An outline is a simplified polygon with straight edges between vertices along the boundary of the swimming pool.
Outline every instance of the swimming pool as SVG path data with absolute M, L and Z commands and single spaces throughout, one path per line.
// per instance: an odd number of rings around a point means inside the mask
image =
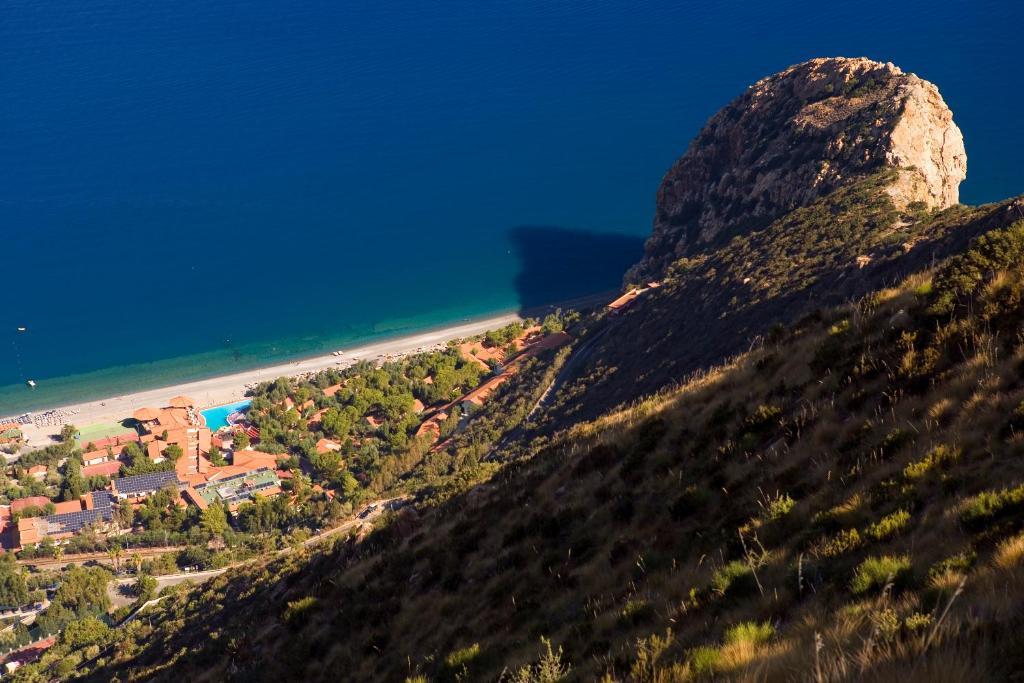
M 207 427 L 214 431 L 216 431 L 222 427 L 228 426 L 227 418 L 231 413 L 247 409 L 251 403 L 250 399 L 238 402 L 215 407 L 201 411 Z

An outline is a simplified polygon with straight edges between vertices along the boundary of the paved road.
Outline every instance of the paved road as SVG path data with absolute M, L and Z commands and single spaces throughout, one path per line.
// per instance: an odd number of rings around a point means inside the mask
M 35 616 L 46 609 L 50 604 L 49 599 L 44 599 L 40 607 L 21 608 L 15 611 L 4 612 L 0 612 L 0 620 L 14 619 L 23 620 L 27 617 L 32 617 L 33 621 Z M 7 621 L 2 621 L 0 625 L 9 625 Z M 27 620 L 22 623 L 30 623 Z

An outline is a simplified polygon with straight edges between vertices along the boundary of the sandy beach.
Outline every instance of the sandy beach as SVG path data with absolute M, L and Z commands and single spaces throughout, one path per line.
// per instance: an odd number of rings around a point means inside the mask
M 342 356 L 326 355 L 200 380 L 81 403 L 52 407 L 72 414 L 67 420 L 80 428 L 93 424 L 119 421 L 131 416 L 135 409 L 145 406 L 163 407 L 172 396 L 188 395 L 203 409 L 242 400 L 249 385 L 286 376 L 295 376 L 332 368 L 342 369 L 360 360 L 372 361 L 424 351 L 452 340 L 476 335 L 523 318 L 518 314 L 511 313 L 398 338 L 380 341 L 344 350 Z M 51 443 L 55 432 L 59 432 L 59 427 L 40 427 L 30 424 L 22 427 L 30 447 L 39 448 Z

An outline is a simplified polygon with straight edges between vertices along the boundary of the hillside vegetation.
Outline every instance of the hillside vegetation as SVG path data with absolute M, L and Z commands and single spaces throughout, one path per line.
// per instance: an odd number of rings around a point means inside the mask
M 992 230 L 950 260 L 851 304 L 823 310 L 773 334 L 762 346 L 639 404 L 567 430 L 525 459 L 497 470 L 491 479 L 434 507 L 393 514 L 362 542 L 347 539 L 325 555 L 296 554 L 165 600 L 151 615 L 94 642 L 78 673 L 91 680 L 590 680 L 681 681 L 723 676 L 743 680 L 998 680 L 1023 667 L 1019 642 L 1024 580 L 1024 222 Z M 24 676 L 53 665 L 73 647 L 62 642 Z
M 615 327 L 595 347 L 584 365 L 563 391 L 565 398 L 547 415 L 549 422 L 559 427 L 573 420 L 594 418 L 612 408 L 685 379 L 691 373 L 721 363 L 750 347 L 751 341 L 770 332 L 775 325 L 790 325 L 812 310 L 853 301 L 877 289 L 897 283 L 910 274 L 963 250 L 971 238 L 1023 216 L 1019 202 L 1012 201 L 974 207 L 959 205 L 931 213 L 916 205 L 899 211 L 885 190 L 898 172 L 886 169 L 846 186 L 776 220 L 763 229 L 732 238 L 725 246 L 676 260 L 667 268 L 661 287 L 647 295 L 647 303 L 608 323 Z

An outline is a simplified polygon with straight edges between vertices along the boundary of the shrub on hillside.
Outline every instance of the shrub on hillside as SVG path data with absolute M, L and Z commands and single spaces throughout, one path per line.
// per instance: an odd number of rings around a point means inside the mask
M 884 540 L 893 536 L 904 530 L 909 523 L 910 519 L 910 514 L 907 510 L 900 509 L 884 517 L 876 523 L 869 526 L 866 532 L 867 536 L 877 541 Z
M 966 252 L 950 259 L 933 279 L 932 298 L 929 312 L 936 315 L 951 313 L 960 302 L 977 291 L 982 284 L 996 272 L 1017 266 L 1024 261 L 1024 221 L 1020 221 L 1000 230 L 993 230 L 977 238 Z
M 1024 508 L 1024 484 L 1011 489 L 1003 489 L 999 491 L 985 491 L 969 499 L 963 504 L 960 515 L 961 522 L 970 529 L 981 529 L 990 522 Z
M 789 514 L 795 505 L 794 499 L 787 494 L 777 494 L 772 497 L 766 497 L 766 501 L 758 503 L 762 508 L 762 518 L 768 521 L 775 521 Z
M 748 593 L 756 587 L 752 568 L 748 563 L 741 560 L 734 560 L 717 569 L 712 577 L 711 584 L 712 589 L 721 595 L 736 595 Z
M 824 541 L 820 546 L 820 554 L 824 557 L 830 558 L 838 556 L 855 549 L 861 545 L 862 541 L 860 534 L 856 529 L 846 529 L 839 532 L 831 538 Z
M 957 460 L 960 454 L 959 450 L 940 443 L 930 450 L 923 459 L 909 464 L 903 470 L 904 477 L 909 480 L 919 479 L 937 470 L 944 469 Z
M 850 585 L 851 592 L 858 595 L 882 588 L 891 583 L 893 587 L 897 589 L 905 586 L 910 580 L 912 569 L 909 557 L 905 555 L 893 556 L 886 555 L 878 557 L 870 557 L 864 560 L 856 569 Z
M 934 563 L 929 570 L 929 578 L 934 578 L 942 576 L 950 572 L 965 574 L 972 568 L 977 559 L 977 553 L 972 550 L 966 550 Z
M 768 642 L 774 634 L 775 630 L 770 622 L 757 622 L 749 621 L 747 622 L 742 622 L 731 627 L 725 632 L 724 641 L 726 645 L 741 644 L 762 645 Z
M 718 648 L 710 646 L 699 646 L 688 651 L 687 656 L 688 663 L 692 672 L 697 675 L 710 675 L 715 673 L 721 664 L 722 655 Z

